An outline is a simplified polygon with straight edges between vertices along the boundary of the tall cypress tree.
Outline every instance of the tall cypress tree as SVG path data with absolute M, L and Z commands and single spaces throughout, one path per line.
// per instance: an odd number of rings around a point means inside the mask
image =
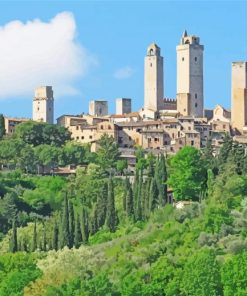
M 139 173 L 139 177 L 137 189 L 136 195 L 136 199 L 135 212 L 134 210 L 135 216 L 135 221 L 143 220 L 142 219 L 142 183 L 143 185 L 142 169 Z
M 150 187 L 149 198 L 150 207 L 150 211 L 152 211 L 159 206 L 159 193 L 157 185 L 155 178 L 152 178 Z
M 89 235 L 88 222 L 88 215 L 84 207 L 82 208 L 81 221 L 81 229 L 82 241 L 83 243 L 87 243 Z
M 155 169 L 155 178 L 159 193 L 159 206 L 164 206 L 165 203 L 167 199 L 167 187 L 166 183 L 167 179 L 167 173 L 165 161 L 165 158 L 163 154 L 161 154 L 160 158 L 157 158 Z
M 74 214 L 74 210 L 72 201 L 71 200 L 68 202 L 69 214 L 69 247 L 72 248 L 74 244 L 74 237 L 75 227 Z
M 128 178 L 126 178 L 126 192 L 127 190 L 126 199 L 126 213 L 129 218 L 132 218 L 134 214 L 134 207 L 133 192 L 132 187 Z
M 47 243 L 46 230 L 46 226 L 44 221 L 43 224 L 43 251 L 47 251 Z
M 106 208 L 108 192 L 107 191 L 107 184 L 106 181 L 103 185 L 99 195 L 98 194 L 97 199 L 95 211 L 95 217 L 97 225 L 97 229 L 98 228 L 102 227 L 105 223 L 106 215 Z
M 59 237 L 59 231 L 58 226 L 56 221 L 54 222 L 53 233 L 53 240 L 52 245 L 53 249 L 57 250 L 56 251 L 58 250 L 59 242 L 58 243 Z
M 61 245 L 62 247 L 67 246 L 69 247 L 70 245 L 70 241 L 69 224 L 69 217 L 68 202 L 67 193 L 65 193 L 64 200 L 63 210 L 62 223 L 62 240 Z
M 1 140 L 6 133 L 5 126 L 5 122 L 3 114 L 0 114 L 0 138 Z
M 75 227 L 74 240 L 74 244 L 75 248 L 79 248 L 80 245 L 82 241 L 82 237 L 80 223 L 78 214 L 75 213 Z
M 17 234 L 16 217 L 15 215 L 12 222 L 12 235 L 11 237 L 9 246 L 10 252 L 14 253 L 18 251 L 18 247 Z
M 112 233 L 113 232 L 116 230 L 118 218 L 117 219 L 117 214 L 115 208 L 115 201 L 113 183 L 112 178 L 109 178 L 108 187 L 108 196 L 107 200 L 106 217 L 106 225 L 109 229 Z
M 33 232 L 33 236 L 32 249 L 33 253 L 37 248 L 37 230 L 36 219 L 35 219 Z

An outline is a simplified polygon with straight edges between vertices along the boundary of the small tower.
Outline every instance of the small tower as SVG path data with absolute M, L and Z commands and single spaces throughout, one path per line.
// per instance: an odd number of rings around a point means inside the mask
M 145 58 L 144 75 L 144 109 L 147 110 L 158 111 L 163 109 L 164 86 L 163 83 L 163 58 L 160 54 L 160 49 L 154 42 L 147 48 L 147 54 Z
M 204 104 L 203 91 L 203 54 L 204 46 L 200 44 L 200 38 L 196 36 L 188 36 L 186 29 L 182 36 L 180 44 L 176 47 L 177 53 L 177 110 L 181 115 L 188 116 L 203 117 Z
M 117 115 L 121 115 L 129 113 L 131 113 L 131 99 L 129 98 L 117 98 L 116 101 L 116 113 Z
M 246 127 L 247 123 L 247 62 L 233 62 L 232 65 L 232 96 L 231 117 L 232 127 L 238 135 L 238 133 L 243 133 L 243 128 Z
M 94 116 L 107 116 L 108 114 L 108 101 L 102 100 L 93 100 L 89 102 L 89 115 Z
M 53 124 L 54 120 L 54 102 L 52 86 L 42 86 L 35 89 L 35 95 L 33 101 L 33 119 L 34 121 L 45 122 L 51 124 Z

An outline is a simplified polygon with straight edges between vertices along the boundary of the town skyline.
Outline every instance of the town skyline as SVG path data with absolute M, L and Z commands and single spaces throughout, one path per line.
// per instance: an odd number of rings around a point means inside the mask
M 30 89 L 28 94 L 2 97 L 0 102 L 2 107 L 1 112 L 9 116 L 30 117 L 32 112 L 31 106 L 34 88 L 40 85 L 52 85 L 54 90 L 55 106 L 55 118 L 64 113 L 77 114 L 88 111 L 88 102 L 95 99 L 104 99 L 109 101 L 109 113 L 115 113 L 115 98 L 120 97 L 132 98 L 133 110 L 138 110 L 143 106 L 144 90 L 144 65 L 143 61 L 147 46 L 154 41 L 161 47 L 161 53 L 164 58 L 164 97 L 176 99 L 176 47 L 185 28 L 191 34 L 199 36 L 205 47 L 204 58 L 205 108 L 212 108 L 219 104 L 229 109 L 231 93 L 231 62 L 239 60 L 247 60 L 247 41 L 243 38 L 236 38 L 242 33 L 240 26 L 238 34 L 232 35 L 233 30 L 241 22 L 241 18 L 235 21 L 230 31 L 225 18 L 232 4 L 228 3 L 218 16 L 223 22 L 212 30 L 217 12 L 223 4 L 218 2 L 212 8 L 206 3 L 200 4 L 200 8 L 204 6 L 204 12 L 207 17 L 211 13 L 211 22 L 205 31 L 205 18 L 198 12 L 196 7 L 193 11 L 196 17 L 185 20 L 178 20 L 178 23 L 171 28 L 170 19 L 162 20 L 161 15 L 158 8 L 170 11 L 172 16 L 175 8 L 169 3 L 157 3 L 156 8 L 150 8 L 150 13 L 157 13 L 157 20 L 153 20 L 148 28 L 148 21 L 143 27 L 144 37 L 135 35 L 140 28 L 130 28 L 131 23 L 120 26 L 122 18 L 116 23 L 116 28 L 111 27 L 107 9 L 98 4 L 98 20 L 94 24 L 93 28 L 86 27 L 82 28 L 83 24 L 79 14 L 84 15 L 86 11 L 92 16 L 92 8 L 89 3 L 83 3 L 85 10 L 76 11 L 80 4 L 72 2 L 70 7 L 64 3 L 60 5 L 53 3 L 48 12 L 44 12 L 45 4 L 39 4 L 39 16 L 32 5 L 28 15 L 24 13 L 20 19 L 16 10 L 9 19 L 7 15 L 1 18 L 0 26 L 6 28 L 6 24 L 18 19 L 25 24 L 39 17 L 41 24 L 51 24 L 50 20 L 56 18 L 59 13 L 67 11 L 75 25 L 74 41 L 83 46 L 94 60 L 83 77 L 77 77 L 71 82 L 79 93 L 67 95 L 61 95 L 61 89 L 51 81 L 37 83 Z M 148 6 L 144 3 L 141 9 L 140 22 L 148 13 Z M 92 34 L 89 39 L 89 30 L 98 30 L 103 33 L 108 32 L 110 36 Z M 188 2 L 184 13 L 189 16 L 189 7 L 194 3 Z M 116 48 L 114 48 L 116 33 L 120 29 Z M 102 24 L 102 30 L 98 29 L 102 18 L 106 22 Z M 225 24 L 225 35 L 219 33 L 222 29 Z M 125 13 L 130 4 L 125 4 Z M 128 17 L 134 22 L 132 13 Z M 89 23 L 89 15 L 84 21 Z M 227 45 L 228 50 L 221 52 Z M 108 3 L 112 7 L 114 12 L 114 4 Z M 107 42 L 103 42 L 103 36 L 105 36 Z M 4 4 L 3 8 L 7 9 L 8 5 Z M 182 8 L 186 5 L 180 2 Z M 111 18 L 116 19 L 117 14 Z M 201 22 L 197 21 L 201 16 Z M 170 33 L 166 33 L 169 27 Z M 17 106 L 14 110 L 12 105 Z M 217 81 L 216 77 L 221 77 Z

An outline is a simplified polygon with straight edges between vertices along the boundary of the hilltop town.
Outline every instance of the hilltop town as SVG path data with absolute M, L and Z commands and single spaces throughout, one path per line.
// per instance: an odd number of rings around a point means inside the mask
M 243 144 L 247 144 L 247 128 L 246 124 L 247 118 L 247 62 L 232 62 L 232 103 L 231 110 L 227 110 L 218 104 L 213 110 L 204 109 L 204 98 L 203 55 L 204 47 L 200 42 L 200 38 L 193 35 L 188 35 L 186 30 L 182 36 L 179 44 L 176 48 L 177 54 L 177 99 L 164 98 L 163 58 L 160 49 L 157 44 L 153 43 L 148 46 L 144 64 L 144 106 L 139 110 L 132 110 L 132 102 L 130 98 L 116 98 L 116 114 L 108 114 L 108 102 L 104 100 L 92 100 L 89 104 L 88 114 L 73 115 L 67 114 L 62 115 L 57 118 L 57 125 L 65 127 L 70 131 L 73 140 L 84 144 L 89 142 L 92 151 L 97 151 L 97 142 L 104 133 L 112 135 L 119 146 L 122 154 L 131 155 L 134 146 L 140 145 L 147 151 L 151 150 L 154 154 L 161 153 L 175 153 L 185 146 L 192 146 L 198 148 L 206 147 L 207 139 L 211 139 L 213 148 L 217 152 L 222 143 L 223 136 L 227 133 L 234 137 L 235 141 Z M 36 88 L 33 102 L 33 120 L 54 124 L 54 101 L 53 90 L 51 86 L 44 86 Z M 24 118 L 13 118 L 5 117 L 5 124 L 6 134 L 13 134 L 16 125 L 29 119 Z

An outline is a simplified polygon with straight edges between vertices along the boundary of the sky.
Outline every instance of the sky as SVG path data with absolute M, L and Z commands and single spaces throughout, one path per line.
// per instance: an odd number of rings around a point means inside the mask
M 236 61 L 247 61 L 247 38 L 246 21 L 247 1 L 117 1 L 55 1 L 51 0 L 37 1 L 0 1 L 0 112 L 7 116 L 32 117 L 32 102 L 35 86 L 52 85 L 55 99 L 55 118 L 63 114 L 76 114 L 87 113 L 89 100 L 102 99 L 109 100 L 109 113 L 115 113 L 115 99 L 121 97 L 132 98 L 132 109 L 137 110 L 143 106 L 144 82 L 144 59 L 148 45 L 153 42 L 157 43 L 161 49 L 161 53 L 164 58 L 164 97 L 176 98 L 176 47 L 185 28 L 189 34 L 199 36 L 204 48 L 204 99 L 206 108 L 212 108 L 218 103 L 230 109 L 231 87 L 231 62 Z

